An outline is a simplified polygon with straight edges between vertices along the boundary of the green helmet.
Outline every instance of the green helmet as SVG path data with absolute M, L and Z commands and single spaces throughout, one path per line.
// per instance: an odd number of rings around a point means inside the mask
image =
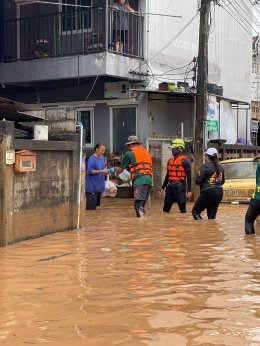
M 177 138 L 173 140 L 171 144 L 171 148 L 178 148 L 185 149 L 185 144 L 183 140 L 179 138 Z

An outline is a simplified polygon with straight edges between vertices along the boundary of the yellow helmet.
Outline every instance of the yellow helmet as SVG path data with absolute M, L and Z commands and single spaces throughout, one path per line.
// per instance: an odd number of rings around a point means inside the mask
M 177 138 L 173 140 L 171 144 L 170 148 L 180 148 L 185 149 L 185 144 L 183 140 L 179 138 Z

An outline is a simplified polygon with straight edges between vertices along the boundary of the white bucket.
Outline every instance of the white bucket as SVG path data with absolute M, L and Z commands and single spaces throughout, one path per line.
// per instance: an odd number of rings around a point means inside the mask
M 48 138 L 48 126 L 46 125 L 34 125 L 34 140 L 46 140 L 47 142 Z

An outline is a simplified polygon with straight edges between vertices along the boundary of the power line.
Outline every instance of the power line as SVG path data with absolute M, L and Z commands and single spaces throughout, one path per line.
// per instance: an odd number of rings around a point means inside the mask
M 191 65 L 193 61 L 190 62 L 190 63 L 180 67 L 171 69 L 165 72 L 166 73 L 157 74 L 157 76 L 163 76 L 168 74 L 173 75 L 185 74 L 187 72 L 181 73 L 182 72 L 178 73 L 169 73 L 172 71 L 183 70 L 181 69 L 187 68 Z
M 82 104 L 82 106 L 87 102 L 97 82 L 104 64 L 105 60 L 105 54 L 103 54 L 102 61 L 99 72 L 98 72 L 96 77 L 91 88 L 90 89 L 90 90 L 86 98 Z
M 239 18 L 238 14 L 237 16 L 237 12 L 236 14 L 229 11 L 231 9 L 227 6 L 220 5 L 222 9 L 228 13 L 233 19 L 236 23 L 238 23 L 241 28 L 243 28 L 247 35 L 251 38 L 252 38 L 252 34 L 250 34 L 250 31 L 253 30 L 251 26 L 250 28 L 242 21 L 241 23 L 241 18 Z
M 145 62 L 130 72 L 133 72 L 137 70 L 139 68 L 146 64 L 147 64 L 159 55 L 174 42 L 189 25 L 193 22 L 200 12 L 200 9 L 189 21 L 173 38 L 169 40 L 167 44 L 166 44 L 150 58 Z
M 157 30 L 163 19 L 162 17 L 159 22 L 156 27 L 155 27 L 153 32 L 149 38 L 150 41 L 154 35 L 157 31 Z M 173 2 L 173 0 L 170 0 L 170 1 L 166 9 L 163 14 L 164 15 L 165 15 L 171 6 Z M 148 44 L 150 43 L 149 41 Z
M 237 11 L 241 16 L 241 17 L 245 19 L 246 23 L 250 26 L 254 23 L 253 16 L 253 11 L 249 11 L 251 10 L 243 3 L 244 4 L 247 11 L 235 0 L 234 1 L 237 6 Z M 255 24 L 260 28 L 260 25 L 256 23 Z M 242 13 L 238 10 L 239 7 L 240 10 L 241 8 Z M 249 12 L 250 14 L 251 12 L 252 16 L 250 16 Z M 233 4 L 231 5 L 235 8 Z M 253 30 L 253 27 L 252 28 Z
M 233 4 L 236 1 L 234 0 L 231 4 L 230 2 L 230 6 L 232 6 L 234 10 L 234 15 L 236 15 L 238 21 L 240 21 L 247 29 L 247 31 L 251 31 L 253 28 L 252 29 L 252 24 L 251 19 L 249 22 L 248 20 Z M 231 10 L 229 6 L 227 6 L 226 11 L 227 9 L 228 7 Z

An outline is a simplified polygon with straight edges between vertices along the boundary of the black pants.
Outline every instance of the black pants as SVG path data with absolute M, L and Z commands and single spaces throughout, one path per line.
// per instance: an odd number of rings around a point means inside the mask
M 90 193 L 86 192 L 86 209 L 89 210 L 96 210 L 96 207 L 99 206 L 100 206 L 101 197 L 101 193 Z
M 145 210 L 144 209 L 146 203 L 148 199 L 150 194 L 151 186 L 147 184 L 143 185 L 141 185 L 135 188 L 134 189 L 134 201 L 135 199 L 134 206 L 135 210 L 138 217 L 142 216 L 141 215 L 141 214 L 145 214 Z
M 202 214 L 200 213 L 206 209 L 207 209 L 207 213 L 208 219 L 215 219 L 217 214 L 218 208 L 223 196 L 223 188 L 214 187 L 203 191 L 202 191 L 194 206 L 192 210 L 192 215 L 194 216 Z
M 173 203 L 177 203 L 180 211 L 182 213 L 186 213 L 186 184 L 185 184 L 178 182 L 172 182 L 174 183 L 169 183 L 166 189 L 164 202 L 163 211 L 169 213 L 173 204 Z
M 254 234 L 255 232 L 254 227 L 254 223 L 256 219 L 260 214 L 260 200 L 259 200 L 252 198 L 245 217 L 245 232 L 248 234 Z

